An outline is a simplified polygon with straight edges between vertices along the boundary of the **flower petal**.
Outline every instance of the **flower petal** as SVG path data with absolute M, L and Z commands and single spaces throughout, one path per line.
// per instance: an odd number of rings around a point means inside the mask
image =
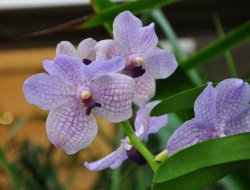
M 131 51 L 132 49 L 131 44 L 136 43 L 139 35 L 140 29 L 142 26 L 142 24 L 139 18 L 135 17 L 132 13 L 128 11 L 124 11 L 117 16 L 116 17 L 113 24 L 113 30 L 114 40 L 118 42 L 120 44 L 126 47 Z
M 225 135 L 232 135 L 241 133 L 250 132 L 250 106 L 248 106 L 248 109 L 236 118 L 226 124 L 225 129 Z
M 46 123 L 46 129 L 48 137 L 52 144 L 63 149 L 68 154 L 73 154 L 81 149 L 85 148 L 92 142 L 95 137 L 97 133 L 97 124 L 93 114 L 87 115 L 85 113 L 85 108 L 80 105 L 75 99 L 71 99 L 73 100 L 69 101 L 61 106 L 51 110 L 48 116 Z
M 93 62 L 89 65 L 88 65 L 84 71 L 84 75 L 90 80 L 93 80 L 103 75 L 110 74 L 110 73 L 114 73 L 121 70 L 125 67 L 125 60 L 122 58 L 118 56 L 112 59 L 108 60 L 96 61 Z
M 216 104 L 217 94 L 217 90 L 213 87 L 211 82 L 209 82 L 208 85 L 198 97 L 195 102 L 194 109 L 196 118 L 202 119 L 211 127 L 217 126 L 216 125 Z
M 105 60 L 110 59 L 116 56 L 119 56 L 126 57 L 127 54 L 126 49 L 127 48 L 122 48 L 122 52 L 119 45 L 116 41 L 112 40 L 102 40 L 97 43 L 95 47 L 96 53 L 96 60 Z
M 167 150 L 170 156 L 177 152 L 181 150 L 191 146 L 200 142 L 208 140 L 213 138 L 213 132 L 209 129 L 211 128 L 207 127 L 203 121 L 195 120 L 197 119 L 193 119 L 191 120 L 186 122 L 180 127 L 176 130 L 170 138 L 167 145 Z
M 59 43 L 56 48 L 56 54 L 57 56 L 59 55 L 63 55 L 61 54 L 67 55 L 72 57 L 76 57 L 77 55 L 75 47 L 69 42 L 67 41 L 63 41 Z
M 218 91 L 216 106 L 217 111 L 216 113 L 218 121 L 217 122 L 223 124 L 228 121 L 239 116 L 244 110 L 248 109 L 249 105 L 250 97 L 250 88 L 248 84 L 249 83 L 244 82 L 240 79 L 227 79 L 217 84 L 216 88 Z
M 140 54 L 144 52 L 154 48 L 156 47 L 158 43 L 158 39 L 154 29 L 155 27 L 154 23 L 151 23 L 150 25 L 143 27 L 140 28 L 139 35 L 137 39 L 131 44 L 132 48 L 132 53 L 138 53 Z
M 171 52 L 164 50 L 158 49 L 160 48 L 155 48 L 154 50 L 146 52 L 145 55 L 143 55 L 145 58 L 145 68 L 147 73 L 155 79 L 163 79 L 169 77 L 176 69 L 178 65 L 175 57 Z
M 84 40 L 80 42 L 80 43 L 77 48 L 77 54 L 79 58 L 84 59 L 88 59 L 92 61 L 94 61 L 96 57 L 95 49 L 94 48 L 97 42 L 93 39 L 92 38 L 88 38 Z
M 168 115 L 166 115 L 168 114 L 156 117 L 151 117 L 149 123 L 150 123 L 149 127 L 150 125 L 148 132 L 148 134 L 153 134 L 158 132 L 161 128 L 166 126 L 168 121 Z
M 52 61 L 45 60 L 43 63 L 43 66 L 46 71 L 50 74 L 59 76 L 64 82 L 68 84 L 78 86 L 76 85 L 82 84 L 84 80 L 83 71 L 87 66 L 82 63 L 82 60 L 76 57 L 70 57 L 65 55 L 62 55 L 58 56 Z
M 92 93 L 96 102 L 100 103 L 102 107 L 95 107 L 94 110 L 98 115 L 106 119 L 111 122 L 119 122 L 128 119 L 132 116 L 132 110 L 131 106 L 134 93 L 135 84 L 132 78 L 121 74 L 113 73 L 114 74 L 105 75 L 100 77 L 93 81 L 90 87 Z
M 149 75 L 147 75 L 146 73 L 142 76 L 134 79 L 136 84 L 135 85 L 135 93 L 133 98 L 133 102 L 139 106 L 141 106 L 145 104 L 154 96 L 155 92 L 155 80 Z
M 25 97 L 30 104 L 33 104 L 38 106 L 43 109 L 51 109 L 61 105 L 62 104 L 72 98 L 73 94 L 66 85 L 59 77 L 50 75 L 43 73 L 39 73 L 41 74 L 37 74 L 30 77 L 25 81 L 23 86 L 23 90 Z
M 86 167 L 90 170 L 93 171 L 98 171 L 103 170 L 107 168 L 109 168 L 114 169 L 120 166 L 124 160 L 128 158 L 126 153 L 126 149 L 125 148 L 121 146 L 115 151 L 111 153 L 105 157 L 97 161 L 88 163 L 89 162 L 85 162 L 84 165 Z
M 147 141 L 149 133 L 150 134 L 152 134 L 158 132 L 160 128 L 166 126 L 167 122 L 167 115 L 156 117 L 150 117 L 149 115 L 151 111 L 160 101 L 153 101 L 140 108 L 137 112 L 135 120 L 135 127 L 137 136 L 145 141 Z

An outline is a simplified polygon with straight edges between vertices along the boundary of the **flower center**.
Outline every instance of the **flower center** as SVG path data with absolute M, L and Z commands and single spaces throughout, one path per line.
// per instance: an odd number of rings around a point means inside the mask
M 128 61 L 127 59 L 127 64 L 126 66 L 122 72 L 124 74 L 133 78 L 137 78 L 141 76 L 145 73 L 145 70 L 142 65 L 144 63 L 144 59 L 140 56 L 136 54 L 129 56 Z
M 136 55 L 133 55 L 129 56 L 129 57 L 127 61 L 127 67 L 132 67 L 139 66 L 144 63 L 144 59 L 140 56 Z
M 95 101 L 93 97 L 93 95 L 92 97 L 90 91 L 86 90 L 83 90 L 81 93 L 80 98 L 80 102 L 85 108 L 86 106 L 86 115 L 90 115 L 92 109 L 96 107 L 101 107 L 101 104 Z

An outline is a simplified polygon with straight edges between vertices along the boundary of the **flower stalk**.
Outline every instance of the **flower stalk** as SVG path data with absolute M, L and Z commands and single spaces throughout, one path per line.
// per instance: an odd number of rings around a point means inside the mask
M 129 138 L 132 144 L 141 154 L 147 161 L 153 171 L 156 172 L 157 169 L 159 165 L 158 163 L 154 161 L 154 157 L 151 153 L 144 145 L 141 141 L 136 135 L 129 121 L 127 120 L 120 122 L 121 125 L 125 131 L 125 132 Z

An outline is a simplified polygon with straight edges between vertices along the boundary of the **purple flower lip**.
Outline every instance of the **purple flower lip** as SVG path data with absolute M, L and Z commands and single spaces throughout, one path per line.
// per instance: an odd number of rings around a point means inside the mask
M 145 165 L 147 162 L 145 159 L 135 147 L 130 148 L 132 149 L 126 151 L 126 153 L 128 157 L 129 158 L 135 163 L 139 165 Z
M 142 68 L 142 66 L 138 66 L 134 67 L 127 66 L 127 68 L 126 66 L 122 72 L 122 74 L 124 74 L 133 78 L 137 78 L 141 76 L 145 73 L 145 69 Z
M 83 63 L 86 65 L 92 64 L 90 63 L 93 62 L 89 59 L 83 59 Z

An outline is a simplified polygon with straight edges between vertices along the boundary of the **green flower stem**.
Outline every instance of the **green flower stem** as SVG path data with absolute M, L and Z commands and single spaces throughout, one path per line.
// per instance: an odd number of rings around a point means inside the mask
M 151 153 L 144 145 L 140 140 L 135 134 L 133 129 L 128 120 L 120 122 L 121 126 L 124 128 L 125 132 L 129 138 L 132 144 L 141 154 L 147 161 L 153 171 L 156 172 L 157 169 L 159 165 L 158 163 L 154 161 L 154 157 Z

